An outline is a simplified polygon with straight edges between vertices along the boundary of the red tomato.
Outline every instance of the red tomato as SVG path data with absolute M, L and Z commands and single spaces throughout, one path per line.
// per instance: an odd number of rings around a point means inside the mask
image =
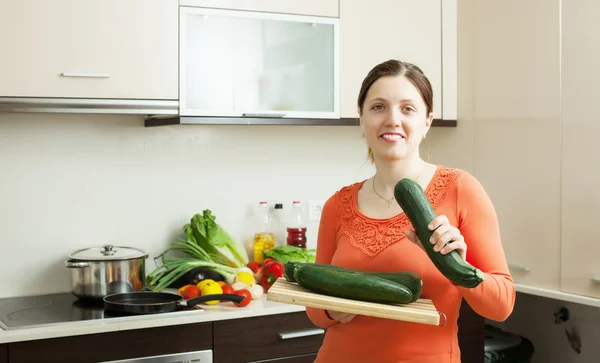
M 222 286 L 223 294 L 234 294 L 234 290 L 232 286 L 227 284 L 223 285 Z M 227 300 L 223 300 L 221 301 L 225 301 Z
M 264 258 L 263 265 L 263 266 L 268 264 L 269 262 L 274 261 L 274 259 L 270 257 L 265 259 Z
M 234 306 L 235 305 L 239 307 L 244 307 L 248 305 L 251 301 L 252 300 L 252 296 L 250 291 L 246 289 L 239 289 L 241 290 L 236 290 L 235 289 L 234 294 L 239 295 L 244 297 L 244 298 L 240 304 L 234 302 Z
M 199 288 L 195 285 L 190 285 L 183 289 L 181 296 L 182 295 L 184 299 L 188 300 L 196 297 L 201 296 L 201 292 Z

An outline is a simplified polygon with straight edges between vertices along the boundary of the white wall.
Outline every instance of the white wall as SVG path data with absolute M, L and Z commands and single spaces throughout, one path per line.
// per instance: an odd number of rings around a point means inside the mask
M 366 161 L 366 150 L 359 127 L 223 126 L 184 126 L 145 128 L 141 118 L 128 116 L 78 115 L 2 114 L 0 118 L 0 245 L 3 262 L 0 266 L 0 297 L 69 291 L 69 273 L 62 263 L 71 250 L 107 244 L 135 246 L 145 249 L 153 256 L 161 252 L 194 214 L 210 208 L 220 224 L 236 238 L 244 238 L 248 233 L 249 209 L 261 200 L 283 203 L 287 209 L 293 200 L 325 199 L 342 186 L 371 175 L 371 164 Z M 317 223 L 309 225 L 309 247 L 314 247 Z

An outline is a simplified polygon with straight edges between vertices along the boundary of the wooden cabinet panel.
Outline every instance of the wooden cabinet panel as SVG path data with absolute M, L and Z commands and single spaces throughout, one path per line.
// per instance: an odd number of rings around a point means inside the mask
M 72 0 L 40 1 L 34 0 L 0 1 L 0 42 L 4 54 L 11 54 L 2 58 L 0 70 L 0 96 L 135 99 L 178 99 L 178 0 L 108 0 L 95 2 Z
M 8 354 L 7 345 L 3 344 L 5 345 L 0 345 L 0 363 L 8 363 Z
M 305 15 L 309 15 L 329 17 L 339 17 L 339 4 L 338 0 L 304 0 L 300 1 L 294 0 L 180 0 L 180 5 L 202 7 L 239 10 L 269 12 Z
M 478 123 L 488 120 L 512 120 L 517 121 L 525 119 L 536 120 L 555 119 L 560 111 L 560 42 L 559 1 L 537 0 L 506 0 L 504 1 L 478 2 L 474 7 L 473 51 L 474 59 L 473 63 L 475 98 L 475 117 Z M 534 142 L 547 143 L 544 139 L 529 140 Z M 505 26 L 507 21 L 511 23 L 510 27 Z M 498 150 L 499 158 L 502 153 Z
M 534 1 L 524 5 L 515 0 L 500 2 L 483 2 L 476 5 L 473 45 L 475 88 L 474 173 L 489 194 L 498 215 L 503 245 L 511 273 L 516 283 L 554 290 L 560 289 L 560 217 L 561 213 L 560 190 L 561 160 L 560 68 L 559 10 L 558 2 Z M 515 25 L 508 28 L 500 25 L 508 18 Z M 516 57 L 506 58 L 505 54 L 520 54 Z
M 600 74 L 595 70 L 600 60 L 600 26 L 597 21 L 597 15 L 600 11 L 600 2 L 593 0 L 562 2 L 562 64 L 562 129 L 563 133 L 562 146 L 562 272 L 561 291 L 592 297 L 600 298 L 600 264 L 598 260 L 600 246 L 593 233 L 596 229 L 596 216 L 600 214 L 600 200 L 598 196 L 598 186 L 600 182 L 600 173 L 597 168 L 600 163 L 600 153 L 596 151 L 598 133 L 600 129 L 597 116 L 600 112 L 600 104 L 596 101 L 600 90 Z
M 214 322 L 214 355 L 216 363 L 233 363 L 264 360 L 273 358 L 288 357 L 301 354 L 316 353 L 320 347 L 324 336 L 320 329 L 314 326 L 307 316 L 305 312 L 293 313 Z M 310 334 L 305 336 L 300 336 L 304 333 Z
M 67 362 L 90 363 L 105 361 L 194 351 L 212 349 L 212 323 L 201 323 L 157 328 L 130 330 L 111 333 L 95 334 L 11 343 L 9 351 L 9 362 L 14 363 L 39 363 L 42 356 L 45 363 L 63 363 Z
M 435 118 L 441 118 L 442 71 L 441 8 L 441 0 L 374 0 L 370 1 L 340 0 L 340 108 L 342 118 L 350 117 L 357 118 L 357 99 L 362 81 L 372 67 L 389 59 L 397 59 L 414 63 L 421 68 L 432 84 L 434 95 L 434 108 Z
M 473 311 L 471 307 L 463 300 L 458 321 L 458 340 L 461 353 L 461 363 L 480 363 L 484 361 L 485 331 L 485 319 Z

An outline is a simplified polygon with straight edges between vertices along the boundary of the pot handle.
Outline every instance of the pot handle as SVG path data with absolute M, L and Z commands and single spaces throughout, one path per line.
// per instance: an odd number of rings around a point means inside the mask
M 69 260 L 65 261 L 65 266 L 68 268 L 82 268 L 89 267 L 89 262 L 83 261 L 67 261 Z

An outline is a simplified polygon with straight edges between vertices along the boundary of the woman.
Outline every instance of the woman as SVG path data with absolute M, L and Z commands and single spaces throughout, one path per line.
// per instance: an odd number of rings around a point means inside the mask
M 429 81 L 417 66 L 395 60 L 389 60 L 373 68 L 364 80 L 358 98 L 358 110 L 361 125 L 368 147 L 368 154 L 377 169 L 373 177 L 340 189 L 324 204 L 318 235 L 316 262 L 370 271 L 392 271 L 409 270 L 419 273 L 423 280 L 422 298 L 431 299 L 438 310 L 447 316 L 447 324 L 442 327 L 308 308 L 307 313 L 314 324 L 327 329 L 323 344 L 315 362 L 322 363 L 384 363 L 389 362 L 440 363 L 461 362 L 457 338 L 457 321 L 461 300 L 465 299 L 477 313 L 489 319 L 503 322 L 512 311 L 516 294 L 513 281 L 509 272 L 501 243 L 498 222 L 492 203 L 480 183 L 466 171 L 427 163 L 419 156 L 419 144 L 425 138 L 433 119 L 433 92 Z M 393 192 L 395 184 L 402 178 L 412 178 L 421 185 L 438 215 L 429 228 L 435 231 L 431 241 L 419 241 L 408 219 L 394 199 Z M 470 289 L 454 285 L 437 270 L 421 247 L 420 242 L 434 244 L 434 250 L 445 255 L 455 249 L 461 257 L 484 272 L 487 279 L 477 287 Z

